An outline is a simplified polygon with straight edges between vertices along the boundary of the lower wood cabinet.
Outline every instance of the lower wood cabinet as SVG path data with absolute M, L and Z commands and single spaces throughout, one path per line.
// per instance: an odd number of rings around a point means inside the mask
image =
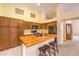
M 14 27 L 10 27 L 10 47 L 13 47 L 17 46 L 18 34 L 18 28 Z
M 10 46 L 9 42 L 9 38 L 7 37 L 0 37 L 0 50 L 8 49 Z
M 1 28 L 0 26 L 0 50 L 2 50 L 6 49 L 10 47 L 10 43 L 9 45 L 10 39 L 9 34 L 10 32 L 8 27 L 3 27 Z

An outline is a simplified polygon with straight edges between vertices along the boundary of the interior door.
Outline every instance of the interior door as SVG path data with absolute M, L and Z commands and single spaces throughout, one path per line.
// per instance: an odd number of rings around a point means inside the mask
M 72 40 L 72 24 L 66 24 L 66 40 Z

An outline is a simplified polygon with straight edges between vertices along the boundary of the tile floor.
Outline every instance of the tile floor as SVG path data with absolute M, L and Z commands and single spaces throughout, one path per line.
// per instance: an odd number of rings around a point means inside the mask
M 79 40 L 77 41 L 78 40 L 74 41 L 64 41 L 62 45 L 59 45 L 59 54 L 56 55 L 59 56 L 79 56 Z M 21 56 L 22 54 L 22 46 L 18 46 L 18 47 L 13 48 L 3 51 L 0 52 L 0 56 Z
M 60 50 L 59 54 L 56 55 L 58 56 L 79 56 L 79 40 L 77 41 L 78 40 L 74 41 L 64 41 L 62 45 L 59 46 L 59 52 Z

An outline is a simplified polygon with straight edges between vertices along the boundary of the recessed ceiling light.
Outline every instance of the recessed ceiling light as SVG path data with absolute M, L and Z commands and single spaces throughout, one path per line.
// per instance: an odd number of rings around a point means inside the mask
M 37 6 L 40 6 L 40 3 L 37 3 Z

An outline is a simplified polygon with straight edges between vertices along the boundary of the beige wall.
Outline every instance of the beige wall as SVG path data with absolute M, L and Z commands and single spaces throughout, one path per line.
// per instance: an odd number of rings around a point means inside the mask
M 32 10 L 30 6 L 26 6 L 28 5 L 26 4 L 27 5 L 18 3 L 17 4 L 13 3 L 15 4 L 10 3 L 12 4 L 6 3 L 4 4 L 0 4 L 0 7 L 3 7 L 1 8 L 0 9 L 0 16 L 5 16 L 14 18 L 21 19 L 27 21 L 34 22 L 41 23 L 41 13 L 33 9 Z M 24 10 L 24 15 L 16 14 L 15 12 L 15 8 L 18 8 Z M 32 13 L 36 14 L 36 18 L 32 18 L 30 17 L 30 13 Z M 2 12 L 2 13 L 1 14 L 1 12 Z
M 71 21 L 72 25 L 73 36 L 78 35 L 79 37 L 79 19 L 76 19 Z
M 42 23 L 45 23 L 57 21 L 57 17 L 55 17 L 51 19 L 46 19 L 45 14 L 46 13 L 42 13 Z

